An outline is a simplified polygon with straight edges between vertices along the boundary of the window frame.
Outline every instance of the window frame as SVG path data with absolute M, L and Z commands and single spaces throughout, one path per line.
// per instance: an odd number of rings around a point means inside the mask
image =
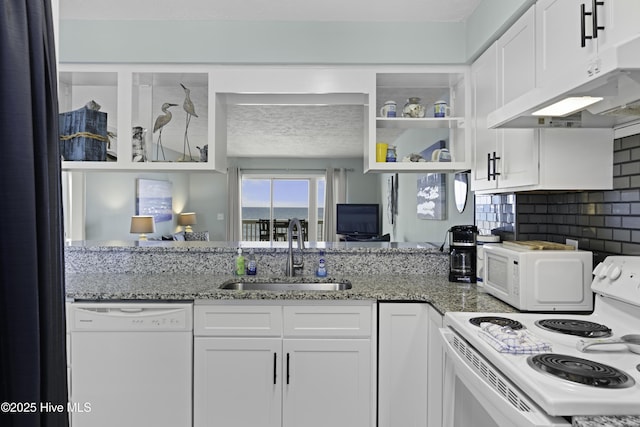
M 308 181 L 309 185 L 309 190 L 307 204 L 309 215 L 308 221 L 309 225 L 308 230 L 308 241 L 319 241 L 322 236 L 318 236 L 318 225 L 319 218 L 326 224 L 326 216 L 327 212 L 326 203 L 326 176 L 324 172 L 289 172 L 284 171 L 262 172 L 241 172 L 239 179 L 239 200 L 240 206 L 239 213 L 239 222 L 242 228 L 243 217 L 242 212 L 244 207 L 242 193 L 243 179 L 269 180 L 270 184 L 269 210 L 270 224 L 273 224 L 274 216 L 274 198 L 273 185 L 274 181 L 291 180 Z M 323 195 L 322 206 L 324 207 L 322 219 L 318 217 L 318 183 L 323 180 L 325 181 L 325 191 Z M 269 242 L 273 242 L 273 232 L 270 232 L 270 238 Z

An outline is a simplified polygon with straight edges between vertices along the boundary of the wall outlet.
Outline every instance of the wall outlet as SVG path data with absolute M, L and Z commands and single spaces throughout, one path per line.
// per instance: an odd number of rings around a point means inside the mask
M 566 239 L 566 244 L 569 245 L 573 246 L 576 249 L 578 249 L 578 241 L 576 240 L 570 239 Z
M 220 221 L 224 220 L 224 214 L 222 213 L 218 213 L 217 216 L 217 220 L 221 220 Z

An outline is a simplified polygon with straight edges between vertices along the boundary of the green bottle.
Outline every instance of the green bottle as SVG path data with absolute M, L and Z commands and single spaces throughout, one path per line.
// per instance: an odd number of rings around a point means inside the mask
M 239 247 L 237 252 L 238 254 L 236 258 L 235 273 L 236 275 L 241 276 L 245 274 L 245 258 L 242 254 L 242 249 L 240 248 Z

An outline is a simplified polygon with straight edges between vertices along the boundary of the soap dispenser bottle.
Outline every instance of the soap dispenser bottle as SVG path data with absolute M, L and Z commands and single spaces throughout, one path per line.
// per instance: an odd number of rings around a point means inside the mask
M 255 256 L 254 250 L 252 249 L 251 249 L 248 256 L 247 261 L 247 275 L 256 275 L 257 273 L 257 262 Z
M 243 255 L 242 254 L 242 249 L 238 247 L 237 254 L 235 265 L 235 274 L 239 276 L 241 276 L 245 274 L 245 259 Z
M 319 254 L 318 266 L 316 270 L 316 276 L 319 277 L 326 277 L 327 275 L 327 271 L 325 261 L 325 252 L 321 250 Z

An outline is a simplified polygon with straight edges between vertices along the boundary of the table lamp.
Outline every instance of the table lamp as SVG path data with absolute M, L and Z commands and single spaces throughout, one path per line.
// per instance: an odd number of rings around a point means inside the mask
M 139 240 L 143 241 L 147 239 L 146 233 L 151 233 L 155 232 L 155 224 L 153 216 L 131 216 L 131 222 L 130 233 L 135 233 L 139 234 Z
M 191 225 L 193 225 L 197 224 L 197 221 L 196 214 L 192 212 L 188 212 L 190 213 L 181 213 L 178 218 L 178 225 L 186 227 L 184 229 L 185 232 L 191 232 L 193 231 Z

